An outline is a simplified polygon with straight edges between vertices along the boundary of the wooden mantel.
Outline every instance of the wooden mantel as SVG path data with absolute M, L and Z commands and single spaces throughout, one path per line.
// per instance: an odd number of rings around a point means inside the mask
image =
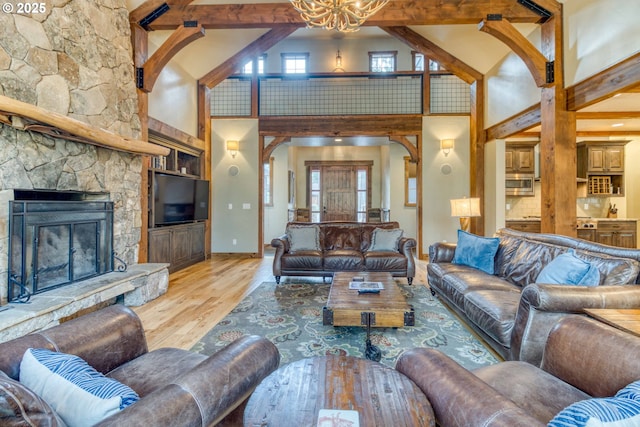
M 21 130 L 38 132 L 49 136 L 130 153 L 144 155 L 168 155 L 170 150 L 167 148 L 140 140 L 127 138 L 101 128 L 95 127 L 75 119 L 20 101 L 0 95 L 0 123 L 8 125 Z

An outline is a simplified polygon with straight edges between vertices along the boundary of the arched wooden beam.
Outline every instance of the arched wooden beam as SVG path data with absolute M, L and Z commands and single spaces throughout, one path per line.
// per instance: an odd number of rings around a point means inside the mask
M 203 26 L 199 24 L 194 27 L 186 27 L 183 25 L 176 29 L 166 41 L 162 45 L 145 63 L 143 67 L 143 82 L 140 89 L 145 92 L 151 92 L 152 89 L 160 73 L 166 64 L 170 61 L 172 57 L 184 47 L 193 41 L 205 36 L 205 31 Z
M 412 163 L 418 162 L 419 156 L 418 149 L 406 136 L 402 135 L 391 135 L 389 137 L 390 141 L 396 142 L 403 146 L 408 152 Z
M 479 25 L 479 30 L 495 37 L 507 45 L 522 59 L 532 75 L 537 86 L 540 87 L 550 87 L 553 83 L 553 78 L 547 78 L 547 60 L 543 54 L 525 37 L 509 22 L 505 20 L 490 21 L 485 19 Z
M 275 137 L 263 150 L 262 159 L 263 163 L 268 163 L 272 153 L 276 147 L 283 143 L 290 142 L 290 137 L 285 137 L 281 136 L 279 137 Z

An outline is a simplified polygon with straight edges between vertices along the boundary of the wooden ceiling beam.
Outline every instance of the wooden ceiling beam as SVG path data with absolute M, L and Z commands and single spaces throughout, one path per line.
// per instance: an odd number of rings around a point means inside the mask
M 162 7 L 165 3 L 170 8 L 168 9 L 182 7 L 187 5 L 193 2 L 193 0 L 147 0 L 135 9 L 129 13 L 129 22 L 132 23 L 138 24 L 144 19 L 154 12 Z
M 502 139 L 519 134 L 525 131 L 541 124 L 541 109 L 540 104 L 536 104 L 507 119 L 486 129 L 486 141 L 489 141 L 497 139 Z
M 517 55 L 521 58 L 529 70 L 533 77 L 535 82 L 538 87 L 549 87 L 553 82 L 553 78 L 547 78 L 547 60 L 541 52 L 507 20 L 488 20 L 484 19 L 479 25 L 479 30 L 491 35 L 504 43 Z
M 269 31 L 248 45 L 239 52 L 208 73 L 199 80 L 199 84 L 202 84 L 209 88 L 214 87 L 232 74 L 240 70 L 243 65 L 248 61 L 258 56 L 288 36 L 301 26 L 297 25 L 289 25 L 287 26 L 280 26 Z
M 618 93 L 628 92 L 638 87 L 638 82 L 640 82 L 640 52 L 630 57 L 593 76 L 586 79 L 579 83 L 567 88 L 567 109 L 571 111 L 576 111 L 606 99 Z
M 364 26 L 393 26 L 459 24 L 477 24 L 489 14 L 499 14 L 513 23 L 540 23 L 542 17 L 513 0 L 477 0 L 472 2 L 464 0 L 395 0 L 390 2 L 380 11 L 364 23 Z M 225 4 L 217 5 L 209 4 L 195 5 L 183 4 L 188 2 L 179 2 L 182 4 L 171 4 L 169 10 L 149 24 L 148 28 L 154 30 L 166 30 L 175 29 L 185 21 L 196 20 L 207 29 L 261 28 L 273 28 L 277 26 L 294 24 L 305 25 L 299 13 L 288 3 Z
M 408 27 L 381 27 L 381 29 L 409 46 L 413 49 L 436 61 L 446 69 L 452 72 L 468 84 L 472 83 L 483 78 L 482 74 L 424 37 Z
M 640 118 L 640 111 L 629 111 L 625 112 L 576 112 L 576 120 L 606 120 L 629 119 L 636 119 Z
M 171 59 L 178 52 L 185 46 L 197 39 L 204 37 L 205 31 L 201 24 L 194 27 L 186 27 L 183 25 L 177 28 L 164 43 L 152 55 L 144 64 L 143 69 L 143 81 L 141 90 L 145 92 L 151 92 L 156 81 L 163 68 Z
M 389 137 L 393 135 L 415 135 L 422 132 L 422 115 L 352 115 L 350 116 L 332 116 L 260 117 L 259 122 L 259 134 L 266 136 L 324 136 L 328 137 L 349 136 L 385 136 Z

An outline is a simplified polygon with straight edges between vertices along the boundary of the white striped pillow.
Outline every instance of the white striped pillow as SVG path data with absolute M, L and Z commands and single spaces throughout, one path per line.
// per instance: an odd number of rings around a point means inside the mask
M 93 425 L 137 401 L 139 397 L 131 388 L 111 378 L 106 377 L 94 369 L 78 356 L 41 349 L 33 349 L 29 348 L 24 354 L 20 367 L 20 382 L 37 394 L 50 405 L 69 427 Z
M 549 422 L 548 427 L 636 427 L 640 426 L 640 402 L 629 398 L 613 397 L 606 398 L 597 398 L 580 401 L 573 404 L 564 409 Z

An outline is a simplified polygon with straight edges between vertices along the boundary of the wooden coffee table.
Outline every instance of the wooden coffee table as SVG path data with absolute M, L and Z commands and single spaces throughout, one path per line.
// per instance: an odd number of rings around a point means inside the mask
M 376 362 L 358 358 L 343 356 L 328 356 L 304 359 L 288 364 L 270 374 L 255 390 L 248 401 L 244 414 L 244 427 L 270 426 L 277 427 L 295 426 L 316 427 L 320 409 L 354 410 L 358 412 L 360 427 L 379 426 L 435 426 L 435 418 L 431 405 L 420 389 L 410 380 L 400 372 Z
M 365 354 L 367 358 L 377 361 L 381 360 L 381 353 L 376 347 L 372 346 L 369 338 L 372 327 L 392 327 L 415 326 L 415 320 L 414 309 L 408 302 L 390 273 L 384 272 L 338 272 L 334 275 L 327 303 L 323 310 L 323 324 L 337 326 L 362 326 L 367 328 L 366 350 Z M 359 294 L 357 290 L 349 289 L 349 284 L 355 276 L 362 276 L 365 281 L 382 283 L 384 287 L 378 294 Z
M 585 313 L 594 318 L 612 326 L 638 336 L 640 336 L 640 309 L 584 309 Z

